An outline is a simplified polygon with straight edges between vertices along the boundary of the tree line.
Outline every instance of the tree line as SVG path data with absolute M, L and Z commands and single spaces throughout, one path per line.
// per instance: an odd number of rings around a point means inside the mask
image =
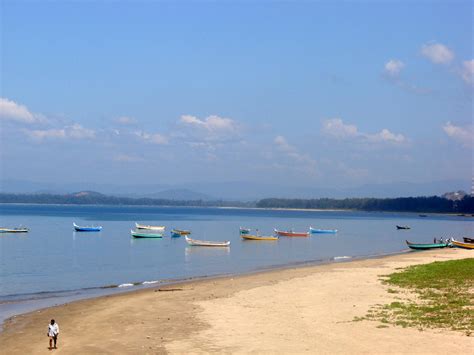
M 342 209 L 368 211 L 447 213 L 474 214 L 474 197 L 466 196 L 462 199 L 455 201 L 438 196 L 424 197 L 380 198 L 357 198 L 335 199 L 328 198 L 306 199 L 267 198 L 251 202 L 216 200 L 212 201 L 202 200 L 181 200 L 121 197 L 104 195 L 98 193 L 84 194 L 67 194 L 63 195 L 53 194 L 22 194 L 0 193 L 0 203 L 25 203 L 48 204 L 95 205 L 131 205 L 154 206 L 178 206 L 209 207 L 244 207 L 267 208 L 314 209 Z

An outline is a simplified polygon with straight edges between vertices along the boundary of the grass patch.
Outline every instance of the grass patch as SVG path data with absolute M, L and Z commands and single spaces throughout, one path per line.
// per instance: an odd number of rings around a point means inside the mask
M 389 285 L 407 289 L 417 295 L 417 301 L 397 301 L 384 306 L 377 305 L 370 310 L 365 319 L 380 321 L 383 325 L 389 323 L 404 327 L 416 327 L 421 330 L 427 328 L 435 328 L 450 329 L 464 332 L 468 336 L 474 334 L 474 258 L 464 259 L 430 263 L 430 264 L 412 266 L 401 271 L 386 276 L 383 282 Z M 389 287 L 388 293 L 398 293 Z

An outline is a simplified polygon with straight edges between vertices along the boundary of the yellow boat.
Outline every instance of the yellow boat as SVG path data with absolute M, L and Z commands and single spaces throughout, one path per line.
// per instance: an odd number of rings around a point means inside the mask
M 465 243 L 454 240 L 454 241 L 451 242 L 452 245 L 460 248 L 469 249 L 474 249 L 474 244 L 472 243 Z
M 246 240 L 252 240 L 267 241 L 271 241 L 278 240 L 278 237 L 272 236 L 262 236 L 246 234 L 241 234 L 241 237 Z

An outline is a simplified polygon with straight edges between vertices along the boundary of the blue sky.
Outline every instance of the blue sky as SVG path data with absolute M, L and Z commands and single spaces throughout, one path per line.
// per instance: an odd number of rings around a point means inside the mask
M 0 105 L 2 178 L 53 182 L 70 181 L 110 182 L 128 184 L 234 181 L 267 182 L 296 186 L 345 187 L 369 183 L 424 182 L 448 179 L 471 180 L 473 137 L 473 3 L 469 1 L 314 1 L 277 2 L 265 1 L 188 2 L 128 1 L 4 1 L 1 6 L 1 79 Z

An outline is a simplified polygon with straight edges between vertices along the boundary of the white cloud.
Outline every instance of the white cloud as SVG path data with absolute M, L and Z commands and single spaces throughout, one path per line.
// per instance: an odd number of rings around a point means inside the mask
M 344 123 L 342 119 L 338 118 L 334 118 L 323 121 L 323 133 L 338 138 L 346 139 L 355 138 L 365 141 L 372 142 L 400 143 L 406 142 L 406 138 L 401 134 L 395 134 L 384 128 L 380 132 L 373 134 L 361 132 L 358 130 L 357 126 Z
M 457 126 L 448 121 L 442 128 L 446 134 L 454 140 L 468 147 L 473 146 L 474 144 L 474 127 L 471 125 L 463 127 L 464 126 Z
M 141 131 L 138 131 L 134 133 L 134 134 L 143 140 L 147 142 L 160 145 L 164 145 L 168 143 L 168 138 L 158 133 L 149 133 Z
M 464 60 L 461 75 L 464 81 L 469 84 L 473 85 L 474 83 L 474 59 L 466 61 L 465 62 Z
M 210 132 L 236 132 L 238 129 L 237 125 L 235 121 L 229 118 L 223 118 L 216 115 L 212 115 L 202 120 L 194 116 L 188 115 L 184 115 L 180 117 L 180 122 L 186 125 L 199 128 L 202 128 Z
M 123 125 L 132 125 L 137 123 L 137 121 L 135 118 L 126 116 L 123 116 L 116 118 L 115 121 L 116 122 Z
M 403 62 L 399 60 L 395 59 L 390 59 L 385 65 L 385 73 L 392 77 L 397 77 L 405 66 Z
M 344 124 L 343 120 L 339 118 L 332 119 L 328 119 L 323 122 L 323 131 L 326 133 L 339 138 L 354 137 L 358 136 L 359 134 L 357 126 L 353 125 Z
M 25 123 L 35 123 L 39 122 L 43 119 L 40 115 L 36 115 L 32 113 L 28 110 L 26 106 L 19 104 L 15 103 L 15 102 L 5 98 L 0 98 L 0 120 L 10 120 Z
M 86 128 L 76 123 L 77 124 L 70 125 L 63 128 L 57 129 L 33 130 L 24 130 L 25 133 L 33 139 L 40 141 L 47 139 L 75 139 L 79 140 L 84 139 L 94 139 L 96 134 L 94 130 Z
M 440 43 L 431 42 L 426 44 L 422 45 L 421 50 L 421 54 L 427 58 L 431 61 L 436 64 L 448 64 L 453 60 L 454 56 L 454 52 L 444 45 Z

